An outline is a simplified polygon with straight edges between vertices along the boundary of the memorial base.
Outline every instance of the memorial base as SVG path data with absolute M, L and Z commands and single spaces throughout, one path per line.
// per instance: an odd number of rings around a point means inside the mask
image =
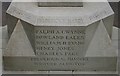
M 117 62 L 117 58 L 115 57 L 88 57 L 78 58 L 74 58 L 74 61 L 72 57 L 71 59 L 69 58 L 68 57 L 67 61 L 53 61 L 57 59 L 55 58 L 49 58 L 45 57 L 47 58 L 33 57 L 3 57 L 4 61 L 4 70 L 11 71 L 64 71 L 62 70 L 67 71 L 94 71 L 92 72 L 97 71 L 116 71 Z M 42 60 L 45 60 L 46 58 L 46 62 Z
M 3 70 L 3 74 L 1 75 L 5 76 L 12 75 L 18 76 L 16 75 L 21 76 L 19 75 L 23 76 L 23 74 L 30 76 L 35 75 L 33 76 L 39 75 L 43 75 L 48 76 L 52 75 L 50 76 L 56 75 L 60 75 L 61 74 L 63 76 L 63 75 L 67 76 L 65 75 L 74 76 L 79 76 L 77 75 L 82 76 L 118 76 L 118 71 L 116 70 L 117 71 L 7 71 Z M 117 40 L 118 36 L 117 38 L 118 33 L 117 35 L 118 31 L 118 30 L 115 26 L 113 29 L 113 38 L 112 42 L 114 47 L 118 47 L 116 46 L 116 42 L 118 42 L 118 38 Z M 7 30 L 6 27 L 7 29 L 6 25 L 5 27 L 2 28 L 6 28 L 2 30 L 6 31 L 4 33 L 5 35 Z M 117 67 L 115 68 L 117 69 Z
M 16 3 L 13 1 L 7 11 L 8 15 L 8 24 L 7 22 L 8 28 L 8 36 L 6 40 L 7 41 L 8 41 L 3 52 L 3 73 L 6 74 L 42 74 L 50 76 L 51 75 L 52 76 L 56 74 L 68 74 L 73 76 L 76 75 L 88 76 L 92 75 L 92 76 L 96 75 L 99 76 L 105 75 L 112 76 L 117 75 L 117 58 L 118 50 L 117 45 L 113 43 L 117 41 L 112 41 L 117 38 L 115 33 L 112 34 L 112 27 L 114 19 L 114 13 L 110 6 L 108 2 L 104 3 L 87 3 L 87 1 L 83 7 L 73 7 L 73 6 L 75 2 L 74 1 L 72 6 L 71 4 L 67 4 L 68 8 L 67 6 L 66 8 L 66 3 L 61 3 L 57 6 L 52 3 L 52 7 L 54 7 L 55 8 L 51 8 L 51 2 L 48 6 L 50 7 L 46 8 L 43 3 L 43 7 L 38 7 L 37 3 Z M 29 10 L 28 7 L 33 9 Z M 61 6 L 65 6 L 65 7 L 61 7 Z M 37 12 L 32 12 L 35 11 Z

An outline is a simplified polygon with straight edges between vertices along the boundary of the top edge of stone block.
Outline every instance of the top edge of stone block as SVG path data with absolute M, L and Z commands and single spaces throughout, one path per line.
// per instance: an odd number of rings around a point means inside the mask
M 114 14 L 113 10 L 112 9 L 109 4 L 110 3 L 90 3 L 86 2 L 83 7 L 51 7 L 53 8 L 49 7 L 40 7 L 40 8 L 36 5 L 38 4 L 34 2 L 28 3 L 14 3 L 13 1 L 7 11 L 8 14 L 20 19 L 33 25 L 38 26 L 46 25 L 49 26 L 60 26 L 58 25 L 63 26 L 61 25 L 66 26 L 88 26 L 88 25 L 98 21 Z M 32 9 L 29 9 L 30 8 Z
M 47 1 L 45 0 L 0 0 L 3 2 L 12 2 L 10 1 L 15 2 L 34 2 Z M 108 0 L 82 0 L 82 2 L 108 2 Z M 79 2 L 77 1 L 81 2 L 81 0 L 68 0 L 69 1 L 70 1 Z M 115 0 L 111 1 L 114 2 L 112 1 L 117 2 L 119 2 Z M 56 1 L 58 0 L 54 0 L 52 1 Z M 67 0 L 66 0 L 66 1 L 67 1 Z
M 82 2 L 84 0 L 36 0 L 39 2 Z
M 41 7 L 83 7 L 83 3 L 81 2 L 38 2 L 38 6 Z

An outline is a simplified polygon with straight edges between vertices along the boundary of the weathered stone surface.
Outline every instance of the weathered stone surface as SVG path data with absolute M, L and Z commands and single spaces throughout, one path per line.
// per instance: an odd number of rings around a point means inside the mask
M 82 74 L 82 75 L 85 75 L 85 74 L 93 74 L 96 75 L 97 74 L 98 75 L 98 74 L 102 74 L 103 76 L 106 76 L 107 74 L 110 74 L 110 75 L 112 74 L 112 76 L 113 76 L 114 73 L 116 75 L 117 73 L 113 71 L 113 72 L 107 72 L 106 70 L 105 72 L 100 72 L 100 71 L 93 71 L 92 73 L 91 71 L 84 71 L 84 72 L 83 71 L 74 71 L 73 74 L 77 75 L 76 74 Z M 14 72 L 14 71 L 13 72 L 9 72 L 9 71 L 3 71 L 3 74 L 49 74 L 49 72 L 43 71 L 42 72 L 41 71 L 36 71 L 36 72 L 35 71 L 18 71 L 18 72 Z M 118 43 L 114 43 L 114 42 L 116 42 L 116 40 L 118 40 L 118 36 L 117 35 L 118 35 L 118 29 L 116 27 L 113 28 L 113 35 L 112 38 L 113 40 L 112 40 L 112 43 L 114 47 L 115 48 L 117 49 L 118 47 L 116 48 L 116 47 Z M 63 74 L 63 72 L 60 73 L 60 74 Z M 4 31 L 7 31 L 7 30 L 4 30 Z M 103 75 L 104 73 L 105 75 Z M 7 28 L 7 27 L 4 27 Z M 115 49 L 114 52 L 115 52 Z M 92 75 L 92 76 L 94 76 Z M 114 43 L 114 44 L 113 43 Z M 108 54 L 107 54 L 108 55 Z M 14 57 L 15 57 L 15 56 Z M 103 56 L 102 57 L 103 57 Z M 16 62 L 17 62 L 17 61 Z M 108 76 L 109 76 L 109 75 Z
M 18 3 L 12 2 L 7 12 L 7 13 L 19 19 L 22 19 L 16 24 L 15 29 L 11 29 L 12 33 L 12 34 L 8 43 L 7 49 L 5 52 L 4 58 L 5 70 L 27 70 L 31 71 L 38 70 L 36 71 L 45 70 L 70 70 L 89 71 L 116 71 L 117 59 L 117 54 L 115 50 L 111 44 L 112 26 L 113 22 L 113 15 L 114 13 L 110 7 L 108 3 L 88 3 L 86 2 L 84 7 L 83 8 L 77 7 L 46 7 L 35 7 L 37 6 L 35 2 L 27 3 Z M 106 22 L 110 22 L 110 27 L 109 24 L 109 23 Z M 28 7 L 30 8 L 32 9 L 28 9 Z M 22 37 L 21 39 L 19 38 Z M 14 63 L 16 64 L 11 64 Z
M 83 7 L 83 4 L 82 0 L 73 0 L 75 1 L 71 0 L 38 0 L 38 6 L 41 7 Z
M 32 25 L 26 22 L 21 20 L 21 23 L 28 38 L 33 49 L 35 52 L 35 29 L 33 28 L 36 28 Z
M 92 39 L 89 45 L 88 50 L 86 55 L 88 55 L 88 57 L 92 56 L 93 57 L 97 57 L 103 55 L 103 56 L 107 54 L 114 57 L 114 56 L 118 55 L 116 54 L 118 53 L 113 51 L 118 49 L 114 49 L 112 46 L 111 40 L 109 35 L 105 27 L 105 25 L 104 25 L 102 20 L 101 20 L 98 26 Z M 94 53 L 96 54 L 93 54 Z
M 60 60 L 56 60 L 54 63 L 54 60 L 48 60 L 47 59 L 47 56 L 46 58 L 47 62 L 46 60 L 45 62 L 42 58 L 38 57 L 4 57 L 4 70 L 9 71 L 14 71 L 14 70 L 18 71 L 22 70 L 23 71 L 63 71 L 61 70 L 69 71 L 73 70 L 78 71 L 76 70 L 83 71 L 116 71 L 117 60 L 116 57 L 86 57 L 82 58 L 82 57 L 77 60 L 72 60 L 74 61 L 73 63 L 70 59 L 68 63 L 67 61 L 69 60 L 64 61 L 64 62 Z M 10 64 L 7 64 L 8 63 Z M 16 64 L 13 64 L 14 63 Z
M 86 2 L 84 7 L 81 8 L 77 7 L 58 7 L 60 8 L 55 7 L 51 8 L 52 7 L 46 7 L 48 8 L 44 7 L 38 8 L 36 7 L 36 3 L 32 2 L 31 3 L 27 2 L 29 3 L 23 2 L 21 3 L 13 2 L 10 6 L 7 11 L 8 14 L 12 14 L 11 15 L 21 19 L 24 21 L 25 21 L 33 25 L 38 26 L 44 26 L 42 25 L 47 26 L 80 26 L 78 25 L 84 26 L 88 26 L 88 25 L 105 18 L 114 14 L 114 13 L 110 7 L 110 6 L 107 2 L 99 3 L 95 2 L 91 3 L 87 2 L 89 3 Z M 28 7 L 32 9 L 27 9 Z M 27 6 L 24 6 L 25 5 Z
M 6 54 L 4 57 L 5 70 L 32 70 L 71 70 L 90 71 L 116 71 L 117 60 L 117 56 L 116 49 L 112 48 L 111 44 L 111 40 L 109 35 L 104 25 L 102 20 L 97 22 L 96 23 L 91 25 L 91 27 L 87 28 L 87 31 L 91 30 L 93 30 L 92 31 L 88 33 L 88 32 L 85 33 L 85 27 L 75 26 L 58 26 L 38 26 L 34 28 L 35 32 L 34 30 L 35 36 L 35 51 L 36 57 L 34 54 L 34 56 L 31 54 L 35 52 L 32 50 L 31 51 L 26 48 L 26 50 L 24 50 L 26 46 L 27 45 L 25 41 L 29 41 L 28 39 L 26 40 L 22 37 L 25 37 L 23 35 L 27 36 L 22 26 L 20 22 L 19 21 L 15 29 L 16 31 L 14 31 L 9 41 L 7 50 L 6 51 L 5 50 Z M 49 47 L 53 45 L 53 47 L 59 47 L 62 45 L 55 44 L 57 45 L 53 44 L 48 45 L 44 43 L 40 44 L 39 43 L 43 41 L 44 42 L 54 41 L 54 42 L 58 41 L 63 42 L 61 41 L 67 42 L 67 40 L 62 40 L 58 39 L 56 40 L 52 38 L 49 39 L 49 37 L 42 37 L 44 36 L 52 36 L 56 35 L 65 36 L 71 36 L 72 34 L 64 32 L 64 30 L 72 30 L 70 31 L 80 30 L 81 33 L 79 34 L 75 33 L 77 32 L 73 32 L 75 37 L 75 35 L 79 35 L 86 38 L 86 33 L 87 33 L 88 37 L 90 37 L 89 35 L 93 35 L 91 37 L 87 44 L 89 44 L 87 49 L 83 51 L 83 49 L 81 50 L 79 50 L 83 47 L 79 47 L 83 44 L 81 44 L 78 46 L 76 46 L 74 45 L 75 48 L 74 53 L 76 52 L 76 54 L 72 54 L 72 50 L 57 50 L 42 48 L 42 50 L 40 49 L 36 49 L 37 48 L 45 47 Z M 20 39 L 21 41 L 12 41 L 12 39 L 16 40 L 20 38 L 21 35 L 22 39 Z M 13 50 L 13 45 L 9 43 L 14 43 L 16 45 Z M 22 42 L 22 44 L 19 44 L 19 48 L 18 46 L 15 42 L 20 43 L 18 42 Z M 84 43 L 84 39 L 78 39 L 80 40 Z M 73 40 L 70 39 L 70 41 L 77 41 L 77 39 Z M 27 64 L 27 66 L 23 66 L 23 64 Z M 19 32 L 16 36 L 15 33 L 17 32 Z M 21 32 L 22 32 L 24 31 L 24 33 L 18 34 Z M 56 30 L 60 31 L 56 33 Z M 12 51 L 8 49 L 12 48 Z M 8 63 L 12 65 L 10 65 L 6 64 Z M 8 56 L 12 56 L 13 57 L 8 57 Z M 15 63 L 16 64 L 11 64 L 11 63 Z M 61 35 L 61 31 L 62 29 L 62 33 Z M 64 47 L 68 47 L 66 46 L 64 45 Z M 13 52 L 13 54 L 9 54 Z M 99 60 L 99 64 L 97 63 Z M 16 38 L 17 39 L 14 39 L 12 38 Z M 65 54 L 63 53 L 68 52 Z M 17 56 L 21 56 L 22 57 L 19 57 Z M 96 27 L 93 26 L 97 25 L 96 26 Z M 24 54 L 24 55 L 22 54 L 23 52 Z M 9 67 L 13 66 L 12 67 L 12 68 Z M 62 38 L 64 37 L 59 37 Z M 9 46 L 12 45 L 11 47 Z M 16 50 L 14 49 L 17 48 Z M 22 27 L 22 29 L 20 28 Z M 47 33 L 46 31 L 47 29 Z M 83 32 L 83 36 L 82 34 Z M 41 37 L 39 37 L 40 35 Z M 10 42 L 11 40 L 12 42 Z M 32 46 L 30 47 L 32 48 Z M 69 47 L 71 47 L 70 45 Z M 19 68 L 18 66 L 19 64 Z M 17 37 L 14 37 L 15 36 Z M 21 46 L 22 45 L 24 46 Z M 44 45 L 46 46 L 43 46 Z M 21 51 L 22 50 L 24 51 Z M 30 57 L 27 57 L 28 56 Z M 101 67 L 103 68 L 100 68 Z
M 79 74 L 79 75 L 82 74 L 82 76 L 83 76 L 83 74 L 85 75 L 86 74 L 88 75 L 88 74 L 93 74 L 92 76 L 96 75 L 96 74 L 98 75 L 98 74 L 100 74 L 100 76 L 101 76 L 102 73 L 102 76 L 105 76 L 108 75 L 109 76 L 109 75 L 115 76 L 113 74 L 117 75 L 117 72 L 114 72 L 114 71 L 113 72 L 107 72 L 106 70 L 105 72 L 96 71 L 95 72 L 93 71 L 92 73 L 91 71 L 85 71 L 83 72 L 83 71 L 75 71 L 73 72 L 74 75 Z M 10 72 L 10 71 L 3 71 L 3 74 L 43 74 L 44 73 L 44 74 L 49 74 L 49 72 L 43 71 L 41 72 L 41 71 L 37 71 L 35 72 L 35 71 L 26 71 L 25 73 L 24 71 L 19 71 L 19 72 Z M 116 40 L 118 40 L 118 36 L 117 35 L 118 35 L 118 31 L 119 29 L 115 27 L 113 28 L 113 36 L 112 37 L 113 40 L 112 40 L 112 43 L 114 45 L 114 47 L 116 47 L 118 43 L 114 43 L 114 42 L 116 42 Z M 61 72 L 59 74 L 63 74 L 63 72 Z M 8 28 L 6 26 L 4 28 Z M 6 29 L 4 31 L 7 31 Z M 110 74 L 108 75 L 108 74 Z M 113 43 L 114 43 L 114 44 Z M 52 73 L 51 74 L 52 74 Z M 105 74 L 105 75 L 104 74 Z
M 35 38 L 36 54 L 40 56 L 40 57 L 51 56 L 49 57 L 53 56 L 57 56 L 61 57 L 62 55 L 62 57 L 65 56 L 63 57 L 69 56 L 67 57 L 72 56 L 85 56 L 86 50 L 84 50 L 85 34 L 86 27 L 82 27 L 78 26 L 76 27 L 72 26 L 68 27 L 70 26 L 37 26 L 39 27 L 35 27 Z M 50 55 L 47 55 L 48 54 Z
M 103 22 L 108 33 L 111 39 L 112 35 L 112 29 L 114 21 L 114 15 L 110 15 L 112 16 L 109 16 L 104 19 L 103 18 Z
M 5 51 L 3 51 L 5 56 L 35 56 L 34 51 L 33 53 L 33 49 L 27 36 L 24 30 L 23 25 L 22 26 L 20 19 L 17 23 L 15 28 L 10 38 Z
M 2 43 L 0 46 L 1 49 L 5 49 L 8 41 L 8 32 L 5 30 L 7 30 L 7 26 L 3 27 L 0 27 L 0 43 Z
M 9 15 L 11 14 L 6 14 L 7 20 L 8 29 L 7 27 L 8 31 L 8 37 L 9 39 L 17 23 L 18 19 L 16 17 Z
M 41 7 L 83 7 L 83 3 L 81 2 L 71 2 L 69 1 L 70 2 L 66 1 L 68 2 L 62 1 L 56 2 L 58 1 L 55 2 L 51 1 L 53 2 L 48 1 L 46 2 L 38 2 L 38 6 Z

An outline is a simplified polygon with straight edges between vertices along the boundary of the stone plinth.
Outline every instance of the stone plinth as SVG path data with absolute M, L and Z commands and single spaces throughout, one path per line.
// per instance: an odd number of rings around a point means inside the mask
M 7 70 L 14 70 L 35 71 L 45 70 L 60 71 L 65 70 L 94 71 L 116 71 L 117 61 L 117 54 L 111 43 L 112 32 L 112 28 L 114 17 L 114 13 L 111 8 L 109 4 L 110 3 L 104 2 L 106 3 L 84 3 L 83 7 L 37 7 L 37 5 L 35 2 L 27 3 L 21 2 L 23 3 L 17 3 L 13 2 L 10 6 L 7 11 L 8 15 L 8 29 L 9 41 L 6 49 L 4 52 L 4 69 Z M 12 25 L 10 21 L 14 22 L 12 23 Z M 16 64 L 11 64 L 14 63 Z

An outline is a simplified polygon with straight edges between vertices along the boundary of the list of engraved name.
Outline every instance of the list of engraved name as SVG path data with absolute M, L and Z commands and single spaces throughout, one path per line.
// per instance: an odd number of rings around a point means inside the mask
M 58 60 L 63 62 L 67 60 L 68 61 L 74 61 L 74 59 L 79 59 L 79 56 L 84 54 L 85 51 L 83 49 L 85 41 L 84 42 L 85 38 L 85 28 L 83 27 L 78 27 L 74 28 L 70 27 L 49 27 L 51 28 L 47 27 L 37 27 L 35 30 L 35 50 L 36 55 L 40 57 L 40 59 L 44 59 L 40 62 L 47 60 L 49 57 L 49 60 L 47 61 L 51 60 L 55 60 L 52 63 L 53 63 Z M 75 62 L 71 62 L 73 63 L 63 63 L 66 64 L 75 64 Z M 45 62 L 44 62 L 40 64 L 45 64 Z M 51 63 L 52 62 L 48 62 L 50 65 Z M 41 63 L 36 63 L 39 64 Z M 61 64 L 60 62 L 59 64 Z

